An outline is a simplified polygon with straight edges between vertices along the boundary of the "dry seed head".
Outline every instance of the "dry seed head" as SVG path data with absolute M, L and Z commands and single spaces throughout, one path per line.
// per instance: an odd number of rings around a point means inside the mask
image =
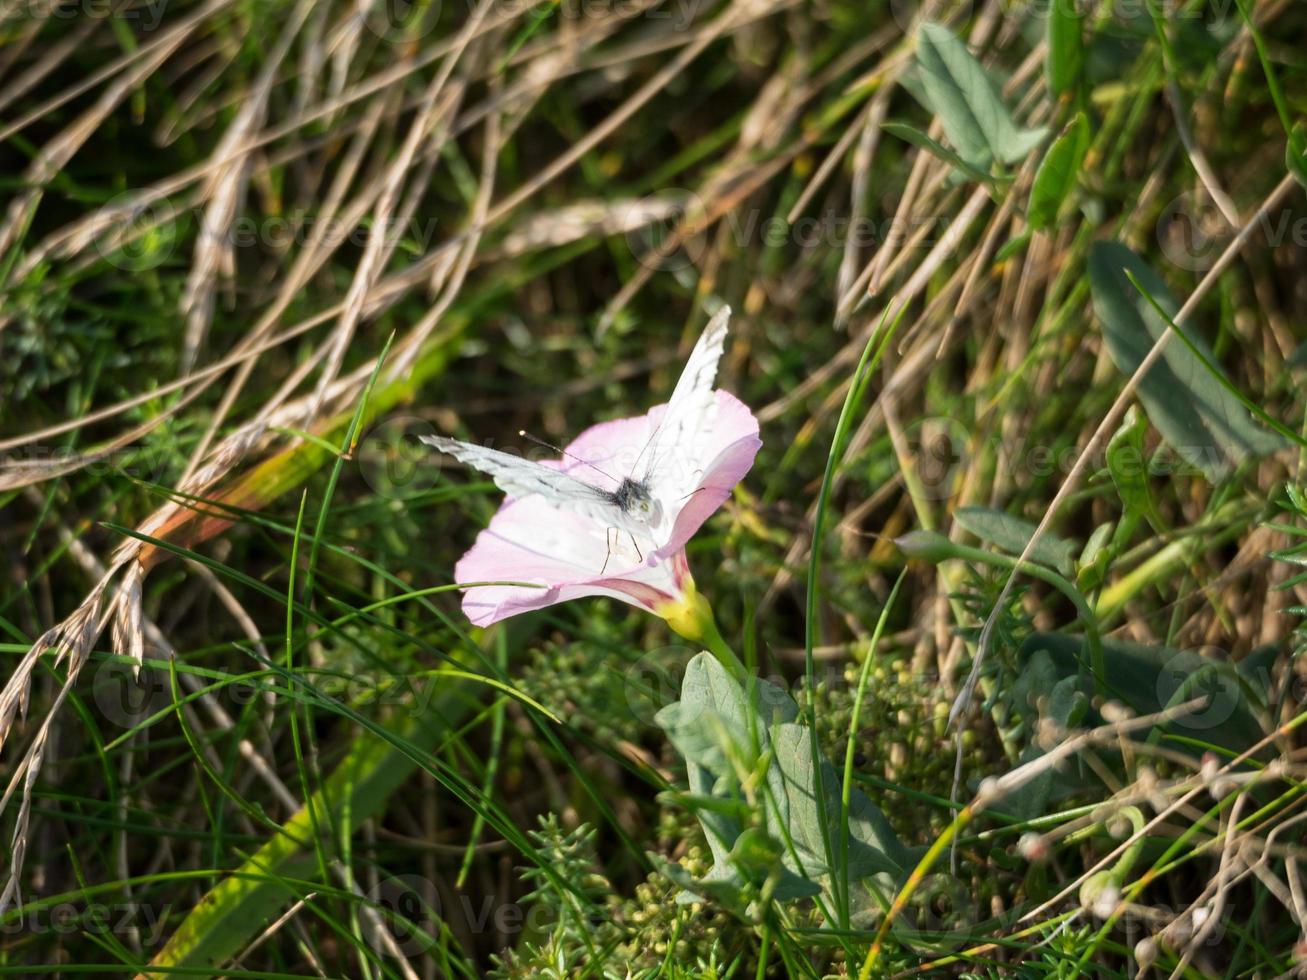
M 1022 834 L 1017 845 L 1018 854 L 1024 859 L 1032 863 L 1041 863 L 1047 860 L 1049 853 L 1048 842 L 1044 835 L 1029 831 Z
M 1150 968 L 1158 957 L 1158 942 L 1152 937 L 1146 937 L 1138 942 L 1134 948 L 1134 956 L 1138 964 L 1141 973 Z
M 1110 724 L 1119 724 L 1129 720 L 1133 717 L 1133 712 L 1119 702 L 1112 700 L 1103 702 L 1099 709 L 1100 713 L 1106 722 Z

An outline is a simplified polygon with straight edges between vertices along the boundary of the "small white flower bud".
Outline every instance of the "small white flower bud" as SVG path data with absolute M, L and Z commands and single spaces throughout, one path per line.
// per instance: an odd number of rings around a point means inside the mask
M 1159 950 L 1157 941 L 1151 937 L 1146 937 L 1138 942 L 1134 948 L 1134 956 L 1141 972 L 1150 968 L 1157 959 Z
M 1047 860 L 1049 853 L 1048 843 L 1044 835 L 1033 832 L 1026 832 L 1021 835 L 1017 847 L 1018 854 L 1024 859 L 1032 863 L 1041 863 Z

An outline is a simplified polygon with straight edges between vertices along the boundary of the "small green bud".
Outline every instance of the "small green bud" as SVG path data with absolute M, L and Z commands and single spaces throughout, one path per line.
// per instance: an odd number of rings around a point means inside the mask
M 955 545 L 945 536 L 935 531 L 915 530 L 894 539 L 896 546 L 909 558 L 919 558 L 935 564 L 955 557 L 956 553 Z

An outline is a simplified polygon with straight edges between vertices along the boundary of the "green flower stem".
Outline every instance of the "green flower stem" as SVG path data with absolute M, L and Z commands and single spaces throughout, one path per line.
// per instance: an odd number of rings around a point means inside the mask
M 733 677 L 742 683 L 748 678 L 748 672 L 736 654 L 723 638 L 717 628 L 711 606 L 705 597 L 690 583 L 682 600 L 667 603 L 655 610 L 676 633 L 688 640 L 701 645 L 716 658 Z
M 1095 606 L 1100 621 L 1113 620 L 1123 612 L 1127 603 L 1150 586 L 1170 580 L 1176 573 L 1192 564 L 1203 552 L 1220 546 L 1242 534 L 1260 511 L 1260 507 L 1243 500 L 1232 502 L 1217 510 L 1205 527 L 1194 527 L 1190 533 L 1168 544 L 1102 591 Z

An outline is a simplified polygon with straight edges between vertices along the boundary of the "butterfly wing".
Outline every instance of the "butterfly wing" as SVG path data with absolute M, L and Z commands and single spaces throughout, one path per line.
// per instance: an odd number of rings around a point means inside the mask
M 608 526 L 622 526 L 622 512 L 607 492 L 557 470 L 511 454 L 461 441 L 437 436 L 420 436 L 421 441 L 473 468 L 491 477 L 495 484 L 509 496 L 521 498 L 536 493 L 556 507 L 606 522 Z
M 700 474 L 693 471 L 693 455 L 690 451 L 704 431 L 711 427 L 716 405 L 714 386 L 719 362 L 723 354 L 731 310 L 724 306 L 711 319 L 700 336 L 674 389 L 662 418 L 642 456 L 642 467 L 638 467 L 639 479 L 652 489 L 655 495 L 664 499 L 679 498 L 691 492 Z

